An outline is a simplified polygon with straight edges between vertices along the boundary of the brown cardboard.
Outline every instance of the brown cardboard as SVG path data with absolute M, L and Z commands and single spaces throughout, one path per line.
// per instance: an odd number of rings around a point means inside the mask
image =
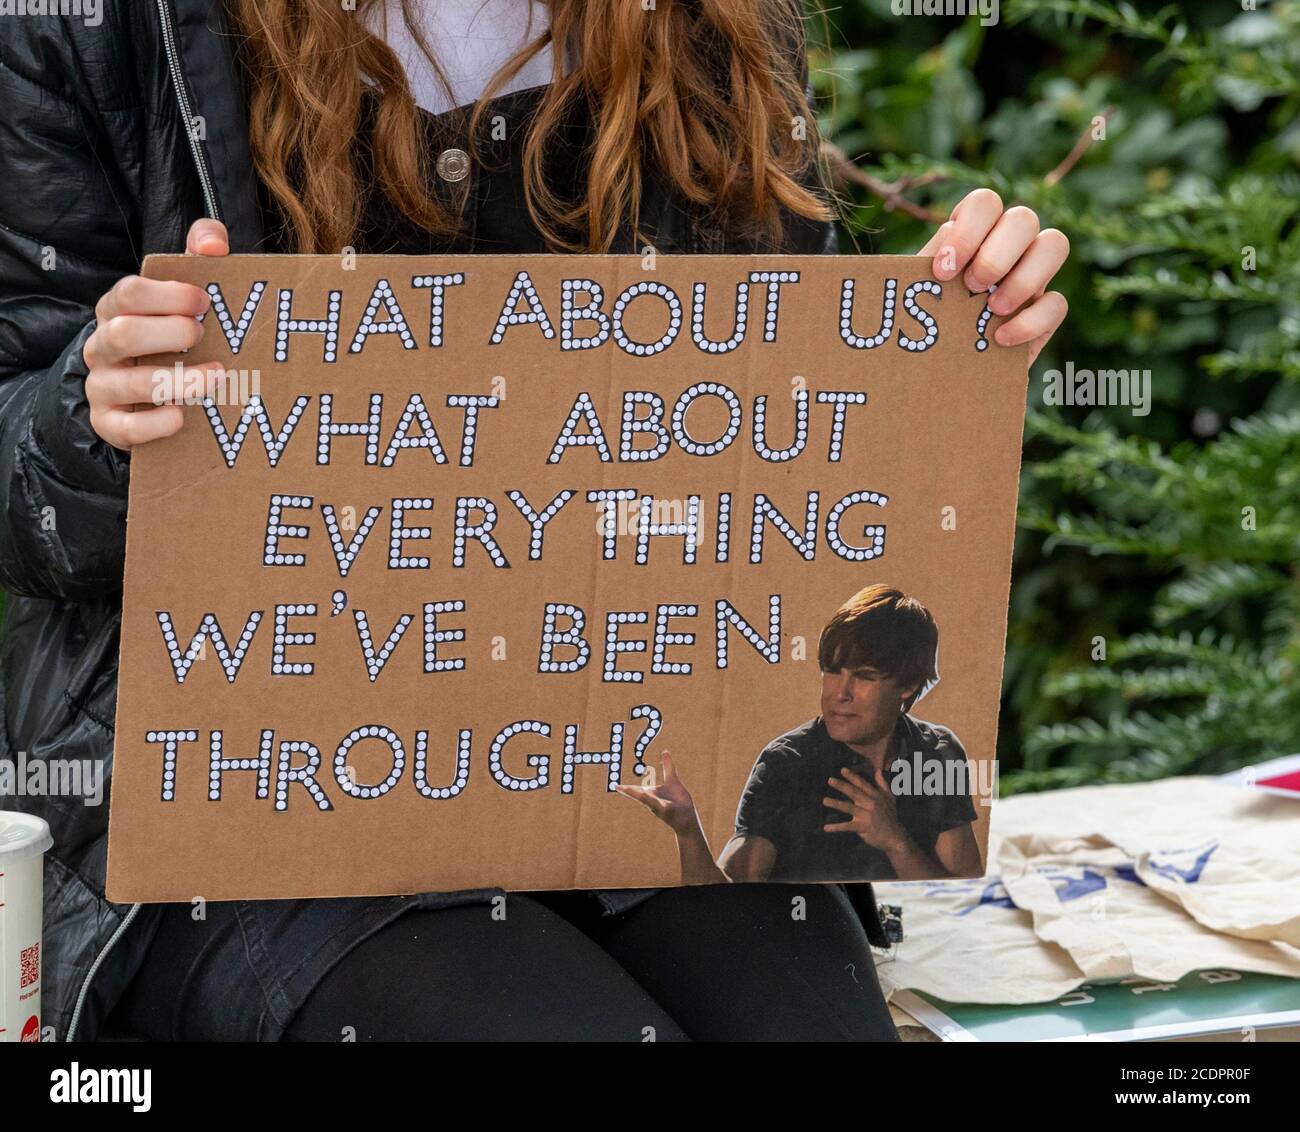
M 310 398 L 274 469 L 254 421 L 231 469 L 202 406 L 189 406 L 181 432 L 133 452 L 107 895 L 117 902 L 383 894 L 499 886 L 510 889 L 672 886 L 681 879 L 673 834 L 635 801 L 608 790 L 609 764 L 576 762 L 570 790 L 564 788 L 565 725 L 578 724 L 577 751 L 610 751 L 612 725 L 625 727 L 619 780 L 635 784 L 637 745 L 651 724 L 633 708 L 653 704 L 662 720 L 643 752 L 652 768 L 669 749 L 698 806 L 715 859 L 726 843 L 753 759 L 768 741 L 818 714 L 817 636 L 840 602 L 868 583 L 886 581 L 922 599 L 939 622 L 941 680 L 913 713 L 953 729 L 973 764 L 994 760 L 1028 352 L 980 345 L 995 323 L 958 281 L 913 294 L 939 331 L 928 349 L 900 349 L 900 333 L 923 339 L 925 327 L 904 309 L 904 291 L 929 277 L 929 259 L 906 257 L 228 257 L 150 256 L 145 275 L 219 285 L 234 332 L 254 282 L 267 284 L 236 355 L 214 309 L 189 363 L 215 360 L 257 376 L 274 433 L 299 395 Z M 620 406 L 624 390 L 657 391 L 669 406 L 697 381 L 733 389 L 743 412 L 738 439 L 718 455 L 690 455 L 674 443 L 659 461 L 619 461 Z M 623 289 L 642 281 L 671 287 L 683 307 L 678 337 L 661 353 L 635 357 L 610 340 L 590 349 L 562 349 L 561 280 L 598 282 L 606 315 Z M 682 564 L 684 538 L 650 537 L 649 565 L 635 565 L 636 520 L 621 520 L 614 561 L 603 560 L 600 514 L 583 493 L 619 487 L 670 500 L 702 495 L 702 531 L 695 564 Z M 648 611 L 649 623 L 621 625 L 622 640 L 652 639 L 657 605 L 695 603 L 701 614 L 669 623 L 697 641 L 668 648 L 667 660 L 695 664 L 691 676 L 651 674 L 641 683 L 602 681 L 606 611 Z M 370 394 L 384 394 L 377 454 L 382 458 L 412 392 L 421 394 L 448 462 L 437 464 L 428 448 L 397 449 L 393 466 L 366 463 L 364 437 L 335 436 L 328 466 L 315 463 L 320 394 L 332 393 L 334 421 L 362 421 Z M 361 725 L 391 727 L 406 751 L 400 780 L 375 798 L 349 797 L 331 770 L 341 737 Z M 827 459 L 833 406 L 812 401 L 807 449 L 788 462 L 763 462 L 750 441 L 755 396 L 766 395 L 770 445 L 790 443 L 800 380 L 812 391 L 866 392 L 867 404 L 846 407 L 841 460 Z M 747 335 L 734 351 L 711 355 L 692 342 L 692 285 L 707 284 L 705 333 L 720 340 L 732 333 L 738 286 L 754 272 L 798 272 L 781 286 L 773 341 L 763 340 L 770 284 L 749 285 Z M 592 657 L 581 672 L 537 672 L 544 602 L 582 606 Z M 179 683 L 158 616 L 169 614 L 182 656 L 205 614 L 215 613 L 231 649 L 252 610 L 264 612 L 232 684 L 210 639 Z M 769 523 L 762 564 L 749 562 L 750 502 L 761 491 L 801 529 L 807 490 L 821 493 L 815 559 L 809 562 Z M 732 630 L 727 668 L 715 665 L 715 601 L 725 598 L 765 637 L 770 595 L 782 595 L 780 662 L 772 665 Z M 491 499 L 509 569 L 494 568 L 482 543 L 468 540 L 463 567 L 452 565 L 456 497 Z M 856 504 L 845 513 L 842 537 L 859 545 L 864 523 L 885 524 L 884 552 L 871 561 L 847 561 L 829 548 L 824 521 L 833 503 L 855 490 L 884 494 L 888 505 Z M 287 360 L 276 360 L 277 293 L 290 289 L 293 318 L 324 318 L 328 291 L 341 291 L 336 361 L 324 363 L 324 334 L 290 333 Z M 332 809 L 319 809 L 302 783 L 288 783 L 286 810 L 274 808 L 280 741 L 311 741 L 322 754 L 317 780 Z M 589 392 L 614 458 L 602 463 L 594 446 L 569 446 L 557 465 L 546 460 L 580 390 Z M 505 747 L 501 765 L 519 780 L 538 774 L 528 755 L 550 756 L 545 787 L 509 789 L 491 775 L 487 745 L 503 726 L 528 719 L 550 725 L 550 735 L 519 733 Z M 432 527 L 432 537 L 404 541 L 405 556 L 429 556 L 430 568 L 388 568 L 392 499 L 433 497 L 433 512 L 406 511 L 405 527 Z M 321 508 L 328 503 L 341 523 L 383 508 L 345 578 L 340 576 Z M 317 614 L 289 618 L 287 633 L 316 633 L 315 645 L 288 645 L 283 660 L 315 665 L 312 675 L 271 674 L 276 604 L 314 604 Z M 223 732 L 222 758 L 257 760 L 261 732 L 274 731 L 265 797 L 256 770 L 226 769 L 219 801 L 208 798 L 210 732 Z M 555 333 L 519 321 L 494 345 L 493 332 L 518 273 L 526 272 Z M 428 731 L 427 780 L 434 789 L 452 784 L 458 731 L 472 730 L 468 778 L 454 797 L 426 798 L 414 786 L 415 735 Z M 379 280 L 386 280 L 411 334 L 369 333 L 357 354 L 348 349 Z M 310 533 L 278 540 L 280 554 L 306 554 L 306 566 L 263 565 L 271 494 L 313 499 L 279 519 Z M 842 287 L 855 283 L 854 333 L 870 336 L 881 326 L 885 279 L 898 281 L 889 337 L 873 349 L 851 348 L 840 336 Z M 466 634 L 437 644 L 439 659 L 465 659 L 464 669 L 424 672 L 422 605 L 464 600 L 466 612 L 440 614 L 437 629 Z M 541 559 L 529 560 L 528 526 L 506 494 L 517 489 L 539 510 L 564 488 L 579 492 L 546 526 Z M 378 783 L 394 765 L 388 746 L 370 738 L 343 756 L 349 788 Z M 364 665 L 354 611 L 365 610 L 376 651 L 404 612 L 415 617 L 374 682 Z M 641 294 L 626 307 L 625 332 L 635 341 L 655 340 L 669 325 L 665 301 Z M 446 397 L 498 395 L 498 407 L 479 409 L 472 466 L 459 466 L 465 412 Z M 709 441 L 728 424 L 722 401 L 706 393 L 686 417 L 690 433 Z M 716 563 L 714 505 L 720 491 L 734 495 L 729 561 Z M 165 800 L 164 747 L 147 733 L 194 730 L 199 741 L 178 744 L 172 797 Z M 411 279 L 461 273 L 464 281 L 444 287 L 440 344 L 431 345 L 432 289 Z M 620 655 L 621 669 L 648 671 L 650 651 Z M 240 405 L 219 408 L 225 430 L 236 429 Z M 978 804 L 977 838 L 986 847 L 988 806 Z M 593 335 L 593 322 L 574 322 L 573 334 Z M 381 302 L 375 324 L 393 321 Z

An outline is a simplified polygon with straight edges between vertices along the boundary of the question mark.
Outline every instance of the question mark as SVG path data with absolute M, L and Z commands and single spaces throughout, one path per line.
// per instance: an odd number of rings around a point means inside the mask
M 647 725 L 637 741 L 634 750 L 634 759 L 633 772 L 638 776 L 646 773 L 644 754 L 649 745 L 662 728 L 662 714 L 656 707 L 643 704 L 633 708 L 631 712 L 631 719 L 643 718 L 647 720 Z
M 979 336 L 975 344 L 976 350 L 982 352 L 987 350 L 989 343 L 985 333 L 992 314 L 986 301 L 977 323 L 977 332 Z M 997 284 L 989 285 L 988 292 L 990 296 L 997 288 Z
M 335 590 L 332 596 L 333 607 L 329 616 L 335 617 L 346 608 L 348 601 L 346 593 L 341 590 Z

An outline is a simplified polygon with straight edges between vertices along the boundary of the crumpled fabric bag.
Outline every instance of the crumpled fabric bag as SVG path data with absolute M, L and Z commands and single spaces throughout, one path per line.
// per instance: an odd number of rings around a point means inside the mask
M 1134 977 L 1170 983 L 1197 969 L 1223 968 L 1300 978 L 1300 949 L 1269 939 L 1251 939 L 1225 934 L 1198 921 L 1185 906 L 1148 884 L 1134 854 L 1102 836 L 1076 837 L 1024 835 L 1003 840 L 998 859 L 1006 892 L 1017 907 L 1031 914 L 1035 936 L 1063 948 L 1089 980 Z M 1150 876 L 1152 858 L 1160 860 L 1163 852 L 1143 851 L 1143 867 Z M 1186 872 L 1191 876 L 1205 867 L 1205 850 Z M 1181 860 L 1187 851 L 1181 848 L 1171 855 Z
M 1057 837 L 1088 837 L 1096 834 L 1127 852 L 1144 883 L 1210 929 L 1246 939 L 1280 941 L 1300 948 L 1300 799 L 1234 786 L 1215 778 L 1185 777 L 1140 784 L 1082 788 L 1014 798 L 994 805 L 988 858 L 1001 870 L 1003 840 L 1048 832 Z
M 1042 941 L 1034 932 L 1032 914 L 1016 907 L 997 876 L 978 879 L 875 883 L 877 901 L 903 907 L 904 938 L 892 957 L 877 955 L 877 974 L 886 998 L 901 989 L 917 989 L 951 1002 L 1019 1004 L 1054 1000 L 1086 981 L 1086 976 L 1063 947 Z
M 993 808 L 988 875 L 980 880 L 876 884 L 878 900 L 902 905 L 905 937 L 893 959 L 884 958 L 877 966 L 885 988 L 916 988 L 949 1001 L 1011 1004 L 1054 1000 L 1086 980 L 1134 977 L 1170 982 L 1191 971 L 1217 966 L 1300 978 L 1300 800 L 1237 787 L 1210 778 L 1179 778 L 1144 784 L 1077 788 L 998 801 Z
M 1216 931 L 1246 939 L 1281 941 L 1300 949 L 1300 845 L 1288 846 L 1269 833 L 1236 835 L 1225 841 L 1215 838 L 1184 850 L 1141 850 L 1134 853 L 1137 872 L 1149 887 L 1175 902 L 1200 923 Z M 1295 833 L 1300 833 L 1300 803 L 1296 803 Z

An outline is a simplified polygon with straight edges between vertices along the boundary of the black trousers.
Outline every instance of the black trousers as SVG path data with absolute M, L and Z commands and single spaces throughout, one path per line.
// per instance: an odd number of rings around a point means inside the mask
M 399 1040 L 657 1040 L 896 1040 L 861 923 L 839 886 L 739 884 L 668 889 L 627 912 L 610 917 L 585 893 L 511 894 L 501 909 L 479 904 L 405 913 L 358 944 L 322 975 L 283 1034 L 290 1041 Z M 242 997 L 231 979 L 253 978 L 248 966 L 233 962 L 239 932 L 224 930 L 217 904 L 205 922 L 194 922 L 186 905 L 169 906 L 146 961 L 109 1023 L 151 1040 L 238 1040 L 242 1029 L 228 1007 Z

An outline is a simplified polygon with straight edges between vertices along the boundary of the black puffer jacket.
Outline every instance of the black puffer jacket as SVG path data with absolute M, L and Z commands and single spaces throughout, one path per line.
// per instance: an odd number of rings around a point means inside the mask
M 58 15 L 8 20 L 0 49 L 0 478 L 7 492 L 0 530 L 0 584 L 9 593 L 0 659 L 0 758 L 89 760 L 111 769 L 129 461 L 92 433 L 84 393 L 83 344 L 93 329 L 93 305 L 121 276 L 135 272 L 146 253 L 180 251 L 191 221 L 208 214 L 227 223 L 234 252 L 264 249 L 264 221 L 249 152 L 241 87 L 218 0 L 107 0 L 99 27 Z M 44 1023 L 61 1039 L 91 1039 L 137 968 L 156 927 L 156 906 L 123 907 L 104 900 L 108 805 L 86 806 L 78 796 L 0 798 L 0 805 L 38 813 L 50 823 L 55 841 L 45 867 Z M 719 238 L 718 230 L 651 185 L 642 220 L 663 252 L 757 251 Z M 781 251 L 834 251 L 831 225 L 792 224 Z M 521 192 L 495 192 L 484 197 L 484 207 L 520 209 Z M 864 907 L 870 886 L 857 886 Z

